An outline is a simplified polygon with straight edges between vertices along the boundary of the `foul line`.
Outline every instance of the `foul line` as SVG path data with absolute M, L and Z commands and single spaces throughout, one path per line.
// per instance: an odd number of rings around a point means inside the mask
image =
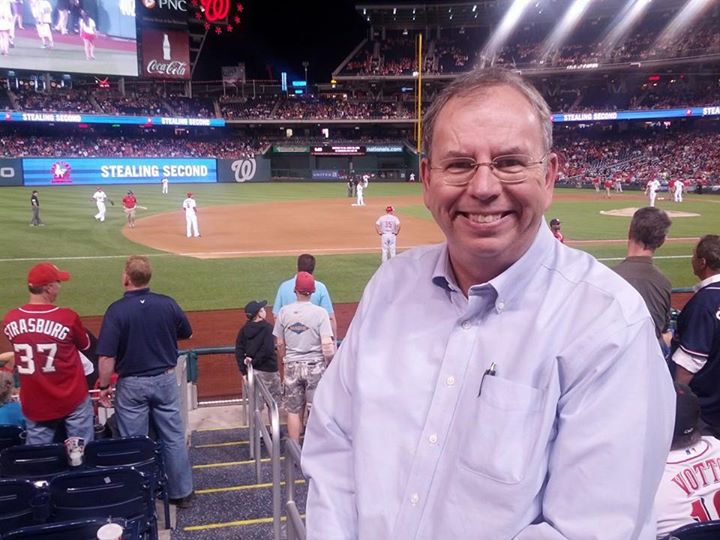
M 655 260 L 662 259 L 689 259 L 693 257 L 690 255 L 676 255 L 672 256 L 657 256 L 651 257 Z M 620 261 L 625 260 L 626 257 L 608 257 L 604 258 L 597 258 L 598 261 Z
M 4 258 L 0 259 L 0 262 L 25 262 L 55 260 L 87 260 L 110 259 L 126 259 L 132 255 L 107 255 L 105 256 L 70 256 L 56 257 L 52 256 L 40 257 L 14 258 Z M 175 255 L 170 253 L 153 253 L 151 254 L 135 254 L 137 255 L 149 257 L 163 257 Z

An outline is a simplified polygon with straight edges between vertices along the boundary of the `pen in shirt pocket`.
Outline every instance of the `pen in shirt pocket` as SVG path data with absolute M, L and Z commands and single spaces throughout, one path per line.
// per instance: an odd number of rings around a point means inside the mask
M 481 381 L 478 393 L 478 397 L 481 395 L 483 383 L 484 383 L 485 377 L 489 376 L 493 376 L 493 378 L 496 374 L 496 369 L 497 367 L 495 362 L 492 362 L 489 368 L 485 371 L 481 380 Z

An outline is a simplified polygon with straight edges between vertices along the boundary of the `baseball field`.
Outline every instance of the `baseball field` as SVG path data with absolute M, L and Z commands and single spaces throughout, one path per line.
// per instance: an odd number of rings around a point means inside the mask
M 109 304 L 121 294 L 120 275 L 124 258 L 131 254 L 149 254 L 154 266 L 153 288 L 175 297 L 188 312 L 237 308 L 253 297 L 273 299 L 278 283 L 293 274 L 296 254 L 307 251 L 318 256 L 317 276 L 327 284 L 336 303 L 357 303 L 365 284 L 379 264 L 379 245 L 373 222 L 392 203 L 403 224 L 398 243 L 400 249 L 441 240 L 441 235 L 423 204 L 420 184 L 373 183 L 366 192 L 366 207 L 352 207 L 343 183 L 273 183 L 257 184 L 172 185 L 168 195 L 161 195 L 159 185 L 132 186 L 140 206 L 136 229 L 127 229 L 121 203 L 128 186 L 106 186 L 106 192 L 116 205 L 108 205 L 107 220 L 100 224 L 93 217 L 97 210 L 87 187 L 49 187 L 39 190 L 43 227 L 30 227 L 30 188 L 2 188 L 2 252 L 0 256 L 0 309 L 5 310 L 26 301 L 25 277 L 27 271 L 36 261 L 49 260 L 72 273 L 73 279 L 63 287 L 61 302 L 86 316 L 101 315 Z M 559 217 L 568 244 L 591 253 L 611 265 L 624 256 L 626 235 L 632 209 L 646 204 L 639 191 L 600 198 L 591 190 L 558 189 L 547 217 Z M 720 232 L 720 197 L 688 194 L 681 205 L 662 199 L 657 204 L 668 211 L 695 214 L 688 217 L 674 217 L 670 241 L 657 252 L 657 263 L 676 287 L 690 287 L 695 281 L 688 258 L 699 235 Z M 187 240 L 181 203 L 190 189 L 198 203 L 201 238 Z

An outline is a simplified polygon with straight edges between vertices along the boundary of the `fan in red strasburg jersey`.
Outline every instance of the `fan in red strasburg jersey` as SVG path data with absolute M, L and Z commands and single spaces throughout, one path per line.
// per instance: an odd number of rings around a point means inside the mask
M 20 396 L 23 412 L 28 419 L 27 440 L 28 444 L 52 443 L 57 428 L 63 423 L 69 436 L 75 436 L 90 440 L 93 433 L 93 418 L 86 381 L 79 352 L 90 348 L 90 339 L 77 313 L 70 309 L 54 305 L 61 288 L 61 282 L 69 280 L 70 275 L 49 263 L 40 263 L 32 268 L 28 275 L 28 286 L 30 297 L 28 303 L 7 313 L 3 321 L 3 332 L 12 345 L 21 382 Z

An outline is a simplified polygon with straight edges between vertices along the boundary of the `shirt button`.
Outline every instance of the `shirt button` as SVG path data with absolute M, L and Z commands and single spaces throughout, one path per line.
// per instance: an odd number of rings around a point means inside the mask
M 438 438 L 437 434 L 431 434 L 428 439 L 430 443 L 430 444 L 436 444 L 438 442 Z
M 418 504 L 419 500 L 419 495 L 416 493 L 415 493 L 410 496 L 410 504 L 414 506 Z
M 462 328 L 466 330 L 470 328 L 471 326 L 471 322 L 468 320 L 464 321 L 461 326 L 463 327 Z
M 453 386 L 455 383 L 455 379 L 453 376 L 449 376 L 446 380 L 446 385 L 449 386 Z

